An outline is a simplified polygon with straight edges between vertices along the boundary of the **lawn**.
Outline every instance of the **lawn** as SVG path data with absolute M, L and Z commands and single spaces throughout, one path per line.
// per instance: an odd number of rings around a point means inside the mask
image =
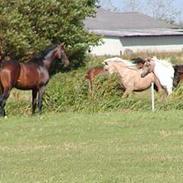
M 78 113 L 52 113 L 34 117 L 26 116 L 11 116 L 7 119 L 0 119 L 0 183 L 119 183 L 124 182 L 128 183 L 145 182 L 149 183 L 168 182 L 183 182 L 183 111 L 179 111 L 157 112 L 153 113 L 147 112 L 139 112 L 123 111 L 125 112 L 99 113 L 90 114 Z

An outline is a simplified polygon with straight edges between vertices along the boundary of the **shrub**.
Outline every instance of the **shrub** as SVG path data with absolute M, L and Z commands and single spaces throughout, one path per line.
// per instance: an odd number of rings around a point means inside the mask
M 67 48 L 73 65 L 78 65 L 82 60 L 85 53 L 89 46 L 96 44 L 99 39 L 96 35 L 88 32 L 84 27 L 83 20 L 87 17 L 93 16 L 95 13 L 97 0 L 72 0 L 68 1 L 62 0 L 29 0 L 25 1 L 15 0 L 0 0 L 0 50 L 10 55 L 19 59 L 23 57 L 23 61 L 25 59 L 30 55 L 38 52 L 51 44 L 61 42 L 65 42 L 69 47 Z
M 116 111 L 136 110 L 139 111 L 151 111 L 151 104 L 150 89 L 143 92 L 136 93 L 127 98 L 122 98 L 123 90 L 119 83 L 118 77 L 115 75 L 102 75 L 97 77 L 94 82 L 94 92 L 93 96 L 88 94 L 88 84 L 85 78 L 86 71 L 91 67 L 98 65 L 101 65 L 101 63 L 104 59 L 104 57 L 98 57 L 100 58 L 90 56 L 86 59 L 88 60 L 87 65 L 71 71 L 63 73 L 59 73 L 53 76 L 48 84 L 44 98 L 44 104 L 43 108 L 44 112 L 93 112 Z M 174 109 L 183 110 L 183 88 L 181 84 L 175 89 L 172 95 L 167 98 L 165 96 L 163 97 L 156 93 L 155 94 L 155 110 L 170 110 Z M 8 102 L 7 107 L 8 113 L 18 113 L 25 114 L 30 113 L 31 101 L 25 100 L 25 96 L 22 100 L 20 95 L 19 100 L 12 100 L 12 97 Z M 30 97 L 31 93 L 30 92 L 29 97 Z

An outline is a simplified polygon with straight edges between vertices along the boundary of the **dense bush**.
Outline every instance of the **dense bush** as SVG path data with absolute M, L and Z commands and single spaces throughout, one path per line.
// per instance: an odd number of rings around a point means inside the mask
M 76 64 L 83 60 L 83 56 L 90 45 L 96 44 L 99 38 L 95 35 L 87 31 L 84 26 L 83 21 L 86 17 L 94 16 L 96 9 L 96 4 L 97 0 L 49 0 L 44 1 L 42 0 L 0 0 L 0 51 L 4 52 L 10 55 L 19 59 L 23 57 L 26 59 L 30 55 L 37 52 L 54 43 L 65 42 L 68 47 L 67 48 L 72 61 Z
M 95 58 L 91 57 L 87 65 L 76 70 L 71 71 L 63 73 L 59 73 L 52 77 L 48 85 L 44 99 L 44 112 L 96 112 L 113 111 L 144 110 L 151 111 L 151 105 L 150 90 L 145 91 L 137 93 L 127 98 L 122 98 L 123 91 L 118 81 L 117 75 L 111 75 L 113 76 L 105 75 L 98 76 L 94 82 L 94 92 L 93 96 L 88 94 L 88 84 L 86 80 L 85 81 L 85 76 L 87 69 L 96 65 L 100 65 L 104 58 Z M 174 90 L 173 95 L 167 98 L 155 93 L 155 109 L 160 110 L 183 109 L 183 88 L 181 84 L 177 89 Z M 24 92 L 21 92 L 21 96 L 17 89 L 18 98 L 16 95 L 8 100 L 7 109 L 10 114 L 16 113 L 27 114 L 31 112 L 31 93 L 29 93 L 29 98 L 27 101 L 27 94 L 24 98 Z

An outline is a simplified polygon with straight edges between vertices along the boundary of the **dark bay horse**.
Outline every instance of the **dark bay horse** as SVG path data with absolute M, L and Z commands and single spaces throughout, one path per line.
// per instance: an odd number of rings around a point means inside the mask
M 174 73 L 173 86 L 176 87 L 179 83 L 182 79 L 183 81 L 183 65 L 182 64 L 180 65 L 174 65 L 173 67 L 175 72 Z
M 140 57 L 136 57 L 138 58 L 133 58 L 131 59 L 133 64 L 136 64 L 138 69 L 142 69 L 145 63 L 145 59 L 144 59 Z
M 5 116 L 5 109 L 6 100 L 8 99 L 10 92 L 12 88 L 15 88 L 23 90 L 32 90 L 32 115 L 33 113 L 34 115 L 37 104 L 38 104 L 38 109 L 40 114 L 42 110 L 42 100 L 46 85 L 47 85 L 50 78 L 49 72 L 52 64 L 54 60 L 58 59 L 62 59 L 64 66 L 66 66 L 70 63 L 65 52 L 64 45 L 63 43 L 47 49 L 38 57 L 35 57 L 26 63 L 20 63 L 17 61 L 12 60 L 8 61 L 3 61 L 1 62 L 0 71 L 0 86 L 2 91 L 2 95 L 0 97 L 0 116 Z

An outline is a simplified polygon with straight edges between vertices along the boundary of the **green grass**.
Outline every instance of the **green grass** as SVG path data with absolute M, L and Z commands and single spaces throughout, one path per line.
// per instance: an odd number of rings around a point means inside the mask
M 0 119 L 0 183 L 97 183 L 119 183 L 123 182 L 130 183 L 140 183 L 145 182 L 149 183 L 170 182 L 183 182 L 183 111 L 178 111 L 157 112 L 153 113 L 149 112 L 134 112 L 130 111 L 122 112 L 100 113 L 87 114 L 79 113 L 51 113 L 33 117 L 27 116 L 11 116 L 6 119 Z

